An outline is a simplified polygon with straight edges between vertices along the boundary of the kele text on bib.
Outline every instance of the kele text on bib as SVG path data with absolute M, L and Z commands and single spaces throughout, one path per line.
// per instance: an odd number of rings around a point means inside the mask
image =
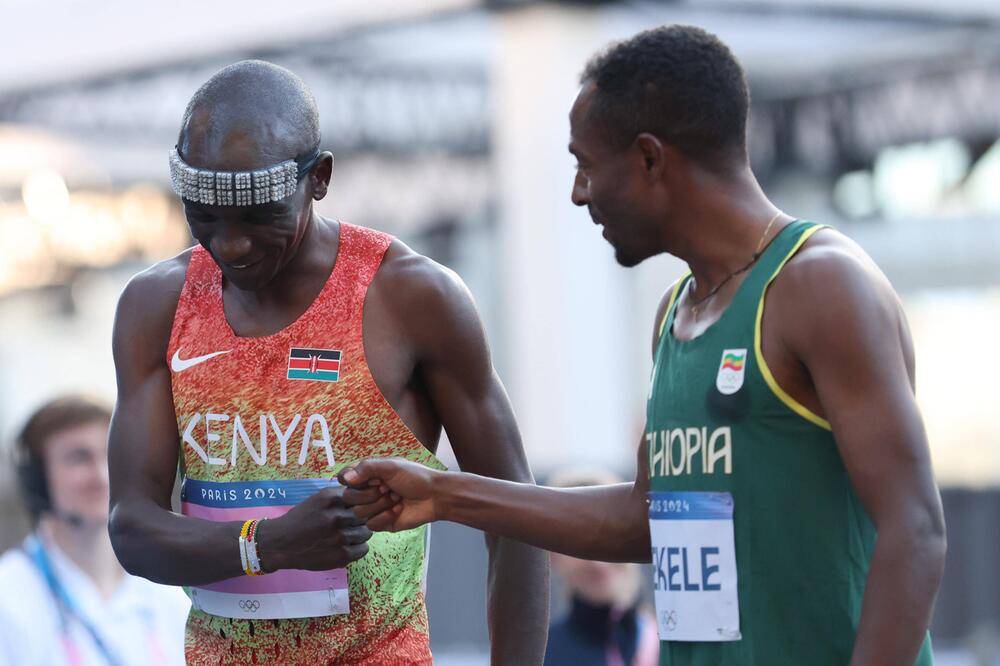
M 741 639 L 740 630 L 733 520 L 734 504 L 730 492 L 649 492 L 649 512 L 655 601 L 659 636 L 664 641 L 732 641 Z

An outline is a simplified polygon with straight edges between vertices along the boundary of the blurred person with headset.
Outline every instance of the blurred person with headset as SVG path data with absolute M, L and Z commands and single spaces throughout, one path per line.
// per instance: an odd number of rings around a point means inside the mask
M 654 666 L 658 661 L 659 647 L 655 619 L 640 597 L 642 568 L 638 564 L 580 559 L 557 553 L 551 553 L 552 570 L 563 582 L 569 594 L 570 607 L 566 615 L 550 626 L 544 666 Z M 548 487 L 575 488 L 609 485 L 623 482 L 615 474 L 598 469 L 570 468 L 558 472 L 548 479 Z
M 183 663 L 183 627 L 190 605 L 181 589 L 166 587 L 126 574 L 114 555 L 108 533 L 109 494 L 107 448 L 111 409 L 96 401 L 80 396 L 63 396 L 44 404 L 29 417 L 15 442 L 16 472 L 22 497 L 30 512 L 35 529 L 21 544 L 0 558 L 0 665 L 49 666 L 165 666 Z

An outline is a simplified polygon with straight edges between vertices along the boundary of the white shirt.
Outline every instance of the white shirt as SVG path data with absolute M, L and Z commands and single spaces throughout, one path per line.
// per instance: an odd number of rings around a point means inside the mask
M 180 588 L 159 585 L 127 574 L 109 600 L 102 599 L 94 583 L 64 554 L 47 541 L 46 551 L 55 575 L 77 608 L 122 666 L 171 666 L 184 664 L 184 626 L 190 607 L 190 601 Z M 41 570 L 23 548 L 15 548 L 0 557 L 0 666 L 107 666 L 107 661 L 82 623 L 70 614 L 60 614 L 60 609 Z M 68 632 L 64 632 L 62 618 L 68 617 Z

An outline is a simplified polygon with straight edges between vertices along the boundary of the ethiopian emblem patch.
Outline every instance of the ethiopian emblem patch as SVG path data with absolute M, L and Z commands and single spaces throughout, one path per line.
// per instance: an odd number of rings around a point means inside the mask
M 730 395 L 736 393 L 743 386 L 747 356 L 747 349 L 727 349 L 723 351 L 717 376 L 716 385 L 719 392 L 725 395 Z

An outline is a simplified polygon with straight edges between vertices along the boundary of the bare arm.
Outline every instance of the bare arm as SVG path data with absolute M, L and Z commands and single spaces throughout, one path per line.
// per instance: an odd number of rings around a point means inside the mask
M 777 313 L 782 322 L 796 322 L 787 329 L 788 350 L 808 368 L 823 413 L 830 424 L 853 486 L 879 532 L 868 578 L 852 665 L 913 664 L 924 639 L 943 570 L 945 547 L 945 530 L 939 494 L 933 478 L 926 436 L 914 396 L 912 344 L 901 307 L 888 282 L 867 258 L 847 241 L 827 232 L 788 267 L 772 288 L 781 298 L 768 299 L 797 310 L 797 315 Z
M 533 483 L 509 400 L 494 371 L 482 325 L 470 294 L 457 276 L 425 258 L 410 254 L 396 264 L 400 269 L 381 277 L 391 281 L 395 289 L 380 288 L 380 293 L 391 295 L 391 309 L 400 314 L 399 322 L 414 350 L 417 380 L 423 385 L 462 469 L 494 478 Z M 489 562 L 487 611 L 493 664 L 541 664 L 548 635 L 548 554 L 512 540 L 486 534 Z
M 615 562 L 649 562 L 650 553 L 645 492 L 638 482 L 580 488 L 549 488 L 456 472 L 440 472 L 398 459 L 368 459 L 343 470 L 340 476 L 344 482 L 360 488 L 371 483 L 400 498 L 399 504 L 369 520 L 369 526 L 376 531 L 397 531 L 440 520 L 455 522 L 520 541 L 547 550 L 585 559 Z
M 165 357 L 173 316 L 187 263 L 172 259 L 134 278 L 121 297 L 116 317 L 113 344 L 119 393 L 110 432 L 109 457 L 111 489 L 111 512 L 109 528 L 115 553 L 128 572 L 165 584 L 197 585 L 242 575 L 238 546 L 240 522 L 213 522 L 184 516 L 171 511 L 170 497 L 177 471 L 179 445 L 171 392 L 171 381 Z M 259 533 L 261 556 L 269 571 L 294 564 L 296 568 L 323 569 L 341 566 L 365 554 L 370 533 L 345 505 L 340 488 L 321 491 L 281 518 L 268 521 Z M 309 538 L 323 548 L 302 548 Z M 369 497 L 348 497 L 359 502 Z M 318 512 L 325 520 L 315 519 Z

